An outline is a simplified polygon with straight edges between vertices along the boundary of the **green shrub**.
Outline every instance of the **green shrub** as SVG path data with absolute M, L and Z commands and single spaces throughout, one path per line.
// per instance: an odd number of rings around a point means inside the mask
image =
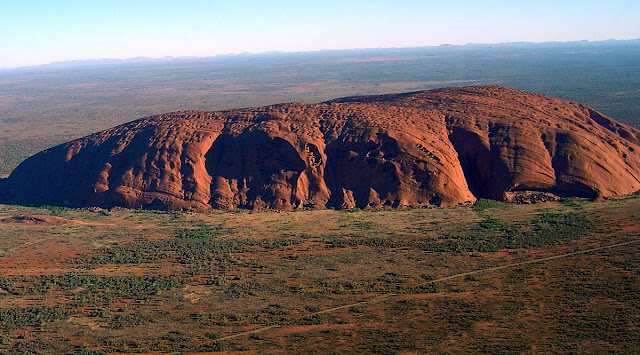
M 490 199 L 479 198 L 475 203 L 473 207 L 474 211 L 481 212 L 489 208 L 493 208 L 500 207 L 501 205 L 498 201 Z
M 249 339 L 256 340 L 265 340 L 266 338 L 264 334 L 258 333 L 253 333 L 249 335 Z
M 53 307 L 44 306 L 42 307 L 22 307 L 0 308 L 0 322 L 4 328 L 12 329 L 12 328 L 24 326 L 35 326 L 40 327 L 62 318 L 66 317 L 66 313 L 63 307 L 59 306 Z
M 294 320 L 292 323 L 298 325 L 317 325 L 322 324 L 327 322 L 327 315 L 325 314 L 313 314 L 308 316 Z
M 413 288 L 413 291 L 417 293 L 436 293 L 440 292 L 441 288 L 441 284 L 437 282 L 433 282 L 421 285 L 420 285 Z
M 109 327 L 113 329 L 121 329 L 126 327 L 142 325 L 148 323 L 153 322 L 153 318 L 147 315 L 140 312 L 129 314 L 118 314 L 113 317 L 109 323 Z
M 159 292 L 182 286 L 187 280 L 177 275 L 129 275 L 121 276 L 99 275 L 87 275 L 71 273 L 72 274 L 52 275 L 43 275 L 19 278 L 24 285 L 22 289 L 15 289 L 11 290 L 16 293 L 29 294 L 40 294 L 56 290 L 69 291 L 81 287 L 85 288 L 84 292 L 77 293 L 78 295 L 89 294 L 97 294 L 99 291 L 107 294 L 114 294 L 127 297 L 138 297 L 158 294 Z

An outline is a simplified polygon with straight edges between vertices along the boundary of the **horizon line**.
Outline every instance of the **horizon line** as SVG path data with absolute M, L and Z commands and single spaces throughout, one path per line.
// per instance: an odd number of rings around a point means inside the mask
M 347 51 L 389 50 L 440 48 L 442 47 L 449 48 L 454 47 L 477 46 L 522 45 L 533 44 L 531 45 L 552 44 L 591 43 L 614 42 L 623 42 L 640 41 L 640 38 L 632 38 L 622 39 L 612 38 L 604 40 L 581 40 L 559 41 L 513 41 L 489 43 L 479 42 L 471 42 L 463 44 L 454 44 L 444 43 L 437 45 L 414 46 L 402 47 L 369 47 L 359 48 L 359 47 L 335 49 L 304 50 L 298 51 L 285 51 L 271 50 L 273 51 L 228 53 L 203 56 L 195 56 L 191 55 L 177 56 L 148 57 L 143 55 L 130 57 L 108 57 L 77 59 L 72 59 L 31 65 L 19 66 L 0 67 L 0 71 L 5 71 L 44 68 L 59 65 L 68 65 L 73 63 L 90 65 L 106 65 L 135 60 L 141 60 L 141 62 L 147 62 L 163 60 L 196 59 L 208 59 L 226 57 L 253 56 L 276 54 L 298 54 Z M 112 61 L 112 63 L 90 63 L 96 61 Z

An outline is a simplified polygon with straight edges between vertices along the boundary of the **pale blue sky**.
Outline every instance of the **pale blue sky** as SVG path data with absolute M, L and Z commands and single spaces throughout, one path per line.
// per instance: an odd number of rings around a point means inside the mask
M 364 1 L 242 0 L 229 1 L 179 0 L 171 1 L 153 0 L 72 0 L 64 1 L 0 0 L 0 67 L 12 67 L 78 59 L 180 56 L 205 56 L 234 53 L 274 51 L 306 51 L 326 49 L 427 46 L 444 44 L 487 43 L 522 41 L 554 41 L 620 39 L 640 38 L 640 0 L 611 0 L 605 1 L 583 0 L 476 1 L 466 0 L 368 0 Z

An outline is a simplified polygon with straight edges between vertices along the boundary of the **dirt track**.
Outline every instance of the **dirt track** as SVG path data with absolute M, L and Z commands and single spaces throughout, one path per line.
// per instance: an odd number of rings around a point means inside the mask
M 542 258 L 514 263 L 456 274 L 425 282 L 418 286 L 436 283 L 475 274 L 483 273 L 501 270 L 523 265 L 539 263 L 552 260 L 569 257 L 582 254 L 590 253 L 640 242 L 640 239 L 630 241 L 622 242 L 604 246 Z M 317 315 L 328 313 L 361 305 L 374 303 L 392 299 L 398 295 L 393 293 L 379 295 L 369 299 L 358 302 L 330 308 L 291 319 L 290 322 L 296 321 Z M 276 324 L 255 329 L 215 339 L 215 341 L 222 341 L 240 337 L 247 335 L 266 331 L 277 328 L 289 325 L 287 324 Z

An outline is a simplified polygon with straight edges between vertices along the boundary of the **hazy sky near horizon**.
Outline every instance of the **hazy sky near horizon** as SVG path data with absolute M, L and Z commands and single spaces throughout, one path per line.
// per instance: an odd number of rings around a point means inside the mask
M 238 0 L 234 1 L 204 0 L 116 0 L 102 1 L 80 0 L 0 0 L 0 67 L 15 67 L 78 59 L 181 56 L 204 56 L 248 52 L 283 51 L 309 51 L 327 49 L 430 46 L 444 44 L 592 40 L 640 38 L 640 0 L 539 0 L 535 1 L 455 0 L 326 0 L 320 1 L 288 0 Z

